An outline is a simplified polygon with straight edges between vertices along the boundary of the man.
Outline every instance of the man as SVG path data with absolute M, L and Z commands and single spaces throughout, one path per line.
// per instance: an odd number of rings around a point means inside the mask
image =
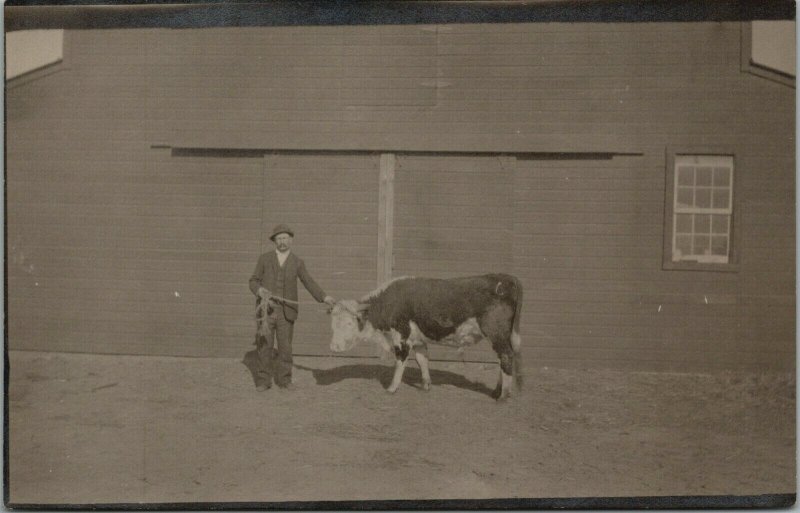
M 277 249 L 263 254 L 259 258 L 254 272 L 249 281 L 250 290 L 257 296 L 257 307 L 263 301 L 269 301 L 266 319 L 260 320 L 267 323 L 266 336 L 260 336 L 257 332 L 255 345 L 258 358 L 253 360 L 253 374 L 257 390 L 264 391 L 270 388 L 273 378 L 273 370 L 275 383 L 279 388 L 294 389 L 291 379 L 292 371 L 292 347 L 293 327 L 299 311 L 297 279 L 301 281 L 310 294 L 319 302 L 324 302 L 333 305 L 336 301 L 324 292 L 320 286 L 313 280 L 306 269 L 304 261 L 291 252 L 294 233 L 287 225 L 279 224 L 273 230 L 270 237 Z M 277 337 L 277 354 L 272 351 Z

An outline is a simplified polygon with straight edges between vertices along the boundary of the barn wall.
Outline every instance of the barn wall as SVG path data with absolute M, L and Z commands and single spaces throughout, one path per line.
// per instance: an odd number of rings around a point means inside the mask
M 743 252 L 740 272 L 664 271 L 661 266 L 664 186 L 664 159 L 656 158 L 625 157 L 604 161 L 518 161 L 515 183 L 515 270 L 529 289 L 525 297 L 524 332 L 530 356 L 539 361 L 560 361 L 564 366 L 578 363 L 574 360 L 591 360 L 593 364 L 679 370 L 747 366 L 783 367 L 792 365 L 794 347 L 793 252 L 784 242 L 793 228 L 792 219 L 776 213 L 776 225 L 763 234 L 756 198 L 766 191 L 755 189 L 745 162 L 739 169 L 743 234 L 737 242 Z M 767 266 L 760 256 L 765 250 L 750 246 L 765 236 L 784 249 L 767 251 L 775 257 Z M 790 182 L 769 187 L 777 210 L 788 208 L 783 187 L 792 187 Z
M 394 250 L 393 275 L 398 276 L 421 275 L 451 277 L 482 273 L 489 269 L 505 272 L 512 272 L 512 227 L 513 205 L 508 201 L 512 193 L 513 167 L 504 167 L 500 157 L 453 156 L 400 156 L 395 175 Z
M 351 168 L 379 177 L 363 150 L 397 152 L 399 165 L 416 157 L 403 152 L 429 151 L 438 164 L 453 158 L 440 152 L 575 152 L 564 161 L 521 153 L 507 170 L 513 207 L 513 270 L 522 276 L 527 293 L 523 331 L 529 355 L 544 364 L 683 369 L 725 366 L 791 367 L 794 360 L 794 89 L 740 71 L 739 23 L 551 24 L 295 27 L 185 30 L 90 30 L 66 32 L 64 62 L 41 77 L 12 82 L 7 92 L 8 284 L 11 348 L 109 352 L 235 355 L 252 340 L 252 298 L 245 286 L 263 242 L 263 226 L 274 223 L 265 191 L 266 159 L 251 153 L 177 157 L 164 147 L 339 150 L 362 159 Z M 736 150 L 740 267 L 737 273 L 661 271 L 666 147 L 721 145 Z M 298 197 L 293 221 L 318 240 L 298 240 L 298 250 L 317 270 L 317 279 L 339 298 L 364 287 L 377 276 L 364 238 L 356 241 L 363 253 L 347 254 L 348 236 L 333 231 L 348 214 L 330 201 L 321 205 L 312 191 L 308 198 Z M 430 202 L 431 213 L 457 214 L 457 198 L 403 192 L 403 174 L 397 176 L 396 211 L 414 213 L 413 201 Z M 365 265 L 357 280 L 345 282 L 321 244 L 350 259 L 346 273 Z M 325 156 L 301 168 L 328 170 L 334 180 L 353 177 Z M 395 235 L 398 257 L 420 251 L 401 225 Z M 432 186 L 453 174 L 439 164 L 429 168 Z M 372 231 L 368 186 L 360 203 L 368 226 L 351 226 Z M 325 322 L 307 307 L 309 336 Z M 588 159 L 595 152 L 631 153 L 609 159 Z M 468 264 L 453 258 L 447 269 Z M 481 166 L 479 156 L 463 166 Z
M 9 332 L 11 348 L 144 354 L 220 354 L 242 345 L 240 340 L 252 337 L 252 297 L 243 285 L 254 267 L 260 235 L 262 163 L 248 160 L 185 160 L 177 162 L 159 152 L 148 157 L 148 149 L 84 149 L 82 156 L 65 157 L 71 150 L 52 147 L 37 156 L 36 140 L 9 142 L 8 207 Z M 120 130 L 111 119 L 93 128 L 102 141 L 104 129 L 113 135 Z M 68 105 L 54 106 L 53 114 L 69 116 L 75 114 Z
M 705 144 L 745 136 L 764 149 L 781 145 L 769 132 L 790 129 L 793 118 L 784 109 L 793 98 L 786 88 L 740 72 L 740 23 L 549 24 L 337 27 L 278 27 L 269 29 L 151 30 L 122 47 L 123 41 L 96 55 L 106 36 L 99 30 L 80 34 L 77 51 L 93 50 L 92 67 L 106 62 L 122 87 L 126 73 L 151 75 L 150 90 L 154 121 L 154 138 L 177 146 L 272 147 L 333 149 L 515 151 L 642 151 L 642 147 L 672 142 L 664 139 L 685 138 Z M 753 94 L 768 98 L 765 109 L 758 114 L 755 105 L 744 105 Z M 133 61 L 122 77 L 116 68 L 119 57 Z

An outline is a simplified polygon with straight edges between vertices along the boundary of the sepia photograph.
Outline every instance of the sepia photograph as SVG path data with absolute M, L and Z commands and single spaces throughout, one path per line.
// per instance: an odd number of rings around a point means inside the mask
M 5 186 L 4 507 L 14 510 L 88 509 L 283 510 L 785 508 L 796 504 L 796 423 L 796 30 L 794 1 L 702 0 L 397 1 L 107 2 L 8 0 L 3 7 L 5 71 Z

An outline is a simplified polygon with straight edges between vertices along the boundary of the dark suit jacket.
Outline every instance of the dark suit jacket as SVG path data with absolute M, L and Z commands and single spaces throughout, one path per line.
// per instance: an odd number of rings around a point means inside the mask
M 287 299 L 297 301 L 298 295 L 297 278 L 301 281 L 310 294 L 319 302 L 324 301 L 326 294 L 323 290 L 312 278 L 306 269 L 304 261 L 291 251 L 284 264 L 284 269 L 281 268 L 275 251 L 270 251 L 260 256 L 253 274 L 249 281 L 250 289 L 260 302 L 257 291 L 261 285 L 273 294 Z M 293 322 L 297 317 L 299 308 L 297 304 L 289 303 L 282 303 L 286 319 Z M 285 272 L 284 286 L 283 290 L 277 290 L 277 280 L 279 272 Z

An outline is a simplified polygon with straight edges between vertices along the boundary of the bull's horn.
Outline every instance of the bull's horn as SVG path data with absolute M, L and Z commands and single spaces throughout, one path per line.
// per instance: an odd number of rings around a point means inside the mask
M 369 304 L 367 303 L 358 303 L 356 310 L 360 312 L 365 311 L 369 308 Z

